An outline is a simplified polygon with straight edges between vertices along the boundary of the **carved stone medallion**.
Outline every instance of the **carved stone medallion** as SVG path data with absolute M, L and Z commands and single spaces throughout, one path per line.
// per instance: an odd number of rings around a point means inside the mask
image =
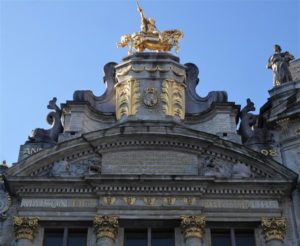
M 157 105 L 158 101 L 157 90 L 154 88 L 146 88 L 144 91 L 143 100 L 144 104 L 148 107 L 155 107 L 153 106 Z

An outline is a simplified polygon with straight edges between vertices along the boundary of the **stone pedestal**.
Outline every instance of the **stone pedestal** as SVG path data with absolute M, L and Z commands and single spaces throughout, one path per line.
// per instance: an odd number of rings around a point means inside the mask
M 114 246 L 118 231 L 119 224 L 118 223 L 118 217 L 114 216 L 96 216 L 94 220 L 94 228 L 96 235 L 97 241 L 96 245 L 99 246 Z
M 205 217 L 197 216 L 182 216 L 181 219 L 181 229 L 184 237 L 185 243 L 186 246 L 204 246 L 203 240 L 205 224 L 206 224 L 205 219 Z
M 34 217 L 14 217 L 14 227 L 16 242 L 16 246 L 31 246 L 33 245 L 32 241 L 33 241 L 38 228 L 38 218 Z
M 115 86 L 116 90 L 116 119 L 123 120 L 128 118 L 140 120 L 157 120 L 184 119 L 185 115 L 185 103 L 186 71 L 184 66 L 179 63 L 179 58 L 167 53 L 136 53 L 123 59 L 123 62 L 115 67 L 116 71 L 115 75 L 117 82 Z
M 267 246 L 283 246 L 283 240 L 286 233 L 287 227 L 287 222 L 286 218 L 262 218 L 261 224 Z

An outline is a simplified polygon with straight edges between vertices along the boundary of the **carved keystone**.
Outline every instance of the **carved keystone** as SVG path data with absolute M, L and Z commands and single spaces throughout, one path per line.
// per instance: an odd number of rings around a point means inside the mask
M 117 237 L 119 225 L 118 218 L 117 216 L 96 216 L 93 222 L 94 226 L 94 229 L 96 234 L 97 240 L 104 237 L 112 239 L 114 242 L 116 238 Z
M 261 221 L 262 230 L 263 230 L 266 242 L 273 240 L 279 240 L 283 241 L 285 235 L 287 230 L 287 219 L 282 217 L 274 218 L 267 218 L 263 217 Z
M 184 236 L 184 239 L 187 240 L 188 238 L 195 237 L 201 239 L 203 239 L 204 233 L 204 229 L 206 224 L 205 217 L 201 216 L 181 216 L 181 229 Z
M 15 236 L 17 240 L 22 239 L 33 240 L 39 226 L 38 223 L 38 218 L 36 217 L 14 217 L 13 220 Z

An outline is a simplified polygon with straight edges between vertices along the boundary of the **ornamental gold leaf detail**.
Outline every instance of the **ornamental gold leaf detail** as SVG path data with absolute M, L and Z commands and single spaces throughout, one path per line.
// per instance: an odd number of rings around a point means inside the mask
M 206 226 L 206 218 L 202 216 L 181 216 L 181 230 L 184 236 L 184 239 L 187 240 L 188 238 L 195 237 L 201 239 L 203 239 L 205 226 Z
M 261 225 L 265 238 L 266 242 L 273 240 L 278 240 L 283 241 L 285 235 L 287 230 L 287 219 L 285 218 L 280 217 L 268 218 L 264 217 L 261 221 Z
M 15 236 L 17 240 L 22 239 L 26 239 L 32 241 L 37 231 L 39 226 L 38 223 L 38 218 L 36 217 L 13 217 L 13 221 L 14 227 Z
M 119 121 L 123 116 L 130 116 L 134 115 L 138 112 L 140 96 L 139 88 L 140 90 L 139 82 L 136 80 L 131 78 L 125 81 L 121 82 L 119 82 L 116 86 L 116 117 Z
M 162 86 L 161 99 L 162 103 L 162 107 L 165 114 L 169 116 L 176 116 L 180 118 L 180 119 L 184 119 L 185 115 L 185 85 L 174 80 L 167 79 L 163 81 Z
M 116 216 L 104 216 L 98 215 L 100 216 L 96 216 L 93 222 L 94 228 L 96 235 L 97 239 L 103 238 L 104 237 L 112 239 L 114 241 L 115 241 L 118 233 L 119 224 L 118 217 Z

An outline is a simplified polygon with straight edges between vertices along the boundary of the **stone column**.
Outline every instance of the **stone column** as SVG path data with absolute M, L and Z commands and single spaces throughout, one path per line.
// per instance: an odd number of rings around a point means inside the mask
M 119 225 L 117 216 L 96 216 L 93 223 L 94 223 L 94 228 L 96 235 L 97 241 L 96 246 L 114 246 L 115 242 L 118 232 Z
M 184 238 L 186 244 L 184 245 L 189 246 L 204 246 L 203 242 L 204 230 L 206 222 L 205 221 L 205 217 L 201 216 L 182 216 L 181 219 L 181 228 Z
M 33 241 L 38 228 L 39 227 L 38 222 L 38 218 L 34 217 L 14 217 L 13 219 L 14 225 L 14 229 L 16 241 L 16 245 L 19 246 L 31 246 L 33 245 L 32 241 Z
M 287 219 L 285 218 L 279 217 L 275 217 L 273 218 L 262 218 L 261 225 L 264 235 L 266 243 L 267 246 L 283 246 L 283 240 L 286 233 L 287 227 Z

